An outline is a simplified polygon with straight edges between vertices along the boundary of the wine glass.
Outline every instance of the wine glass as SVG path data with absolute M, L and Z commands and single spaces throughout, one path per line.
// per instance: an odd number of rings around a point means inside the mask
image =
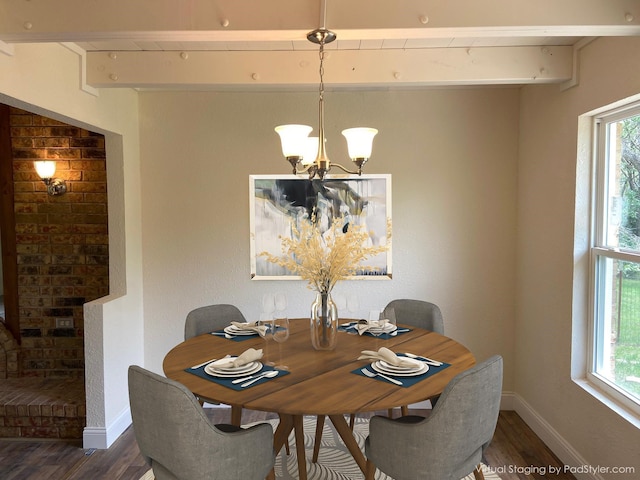
M 273 320 L 271 325 L 270 334 L 274 341 L 278 343 L 278 354 L 280 362 L 282 362 L 282 349 L 281 344 L 289 338 L 290 332 L 289 318 L 285 315 L 277 315 Z M 274 367 L 281 370 L 289 370 L 288 366 L 280 364 Z
M 384 316 L 388 322 L 390 324 L 394 326 L 395 327 L 397 327 L 397 323 L 394 308 L 389 308 L 385 310 L 387 311 L 385 316 L 383 311 L 381 314 L 381 318 Z
M 274 308 L 277 313 L 276 318 L 283 315 L 287 308 L 287 299 L 286 294 L 282 293 L 283 292 L 279 292 L 275 294 L 274 301 Z
M 273 314 L 276 309 L 275 298 L 273 294 L 268 293 L 263 295 L 262 300 L 262 311 L 260 316 L 261 320 L 269 320 L 273 319 Z
M 275 341 L 280 343 L 284 342 L 288 339 L 290 334 L 289 321 L 288 317 L 284 316 L 277 316 L 272 322 L 271 336 Z

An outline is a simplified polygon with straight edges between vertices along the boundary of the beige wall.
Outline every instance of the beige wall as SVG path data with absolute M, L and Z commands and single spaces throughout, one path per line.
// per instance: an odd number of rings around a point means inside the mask
M 339 130 L 364 123 L 380 129 L 366 172 L 393 174 L 393 279 L 389 281 L 362 281 L 338 283 L 334 293 L 359 294 L 362 315 L 385 306 L 390 299 L 407 297 L 433 301 L 442 307 L 447 334 L 467 345 L 480 360 L 499 352 L 506 360 L 505 390 L 513 390 L 513 326 L 515 311 L 515 245 L 516 181 L 519 91 L 514 88 L 463 89 L 392 92 L 328 93 L 326 113 L 329 157 L 338 163 L 346 160 L 346 145 Z M 249 174 L 289 174 L 274 127 L 282 123 L 305 122 L 314 126 L 317 114 L 316 93 L 149 93 L 140 94 L 142 162 L 146 364 L 159 371 L 165 353 L 183 337 L 184 318 L 191 309 L 211 303 L 234 303 L 250 318 L 257 318 L 263 292 L 286 291 L 293 316 L 307 317 L 314 295 L 302 281 L 251 281 L 249 265 Z
M 587 219 L 589 203 L 587 192 L 581 187 L 576 198 L 576 170 L 583 182 L 589 178 L 589 140 L 585 139 L 578 145 L 578 117 L 594 109 L 636 94 L 640 91 L 640 58 L 637 53 L 640 48 L 640 39 L 598 39 L 581 51 L 580 84 L 564 92 L 557 86 L 524 88 L 521 99 L 520 160 L 518 166 L 518 290 L 516 334 L 515 391 L 538 416 L 540 423 L 546 422 L 591 465 L 618 465 L 635 466 L 636 476 L 602 475 L 602 478 L 636 478 L 640 471 L 640 430 L 630 422 L 601 403 L 571 380 L 573 354 L 573 376 L 582 377 L 585 351 L 584 331 L 587 312 L 583 279 L 588 259 L 584 247 L 588 232 Z M 548 436 L 547 442 L 553 444 L 558 440 Z M 573 288 L 574 278 L 580 282 Z M 579 297 L 572 298 L 574 290 Z
M 105 135 L 107 158 L 107 176 L 109 203 L 110 295 L 85 305 L 85 373 L 87 396 L 87 427 L 84 434 L 84 447 L 102 448 L 111 444 L 130 423 L 126 369 L 129 364 L 143 362 L 143 344 L 140 212 L 140 189 L 137 94 L 130 90 L 105 90 L 93 95 L 83 88 L 80 79 L 81 58 L 75 53 L 57 44 L 15 45 L 13 55 L 0 54 L 0 102 L 14 106 Z
M 609 39 L 593 42 L 581 52 L 580 86 L 564 91 L 557 86 L 505 88 L 327 93 L 327 124 L 330 158 L 343 163 L 345 147 L 338 130 L 362 122 L 380 129 L 367 172 L 393 174 L 394 279 L 386 282 L 345 282 L 336 291 L 360 293 L 362 308 L 380 307 L 393 297 L 427 298 L 442 306 L 448 334 L 467 345 L 480 360 L 496 352 L 505 356 L 505 394 L 513 393 L 514 405 L 567 461 L 584 461 L 594 465 L 635 465 L 638 473 L 640 431 L 573 383 L 571 357 L 573 337 L 579 339 L 585 304 L 572 301 L 575 267 L 584 265 L 584 252 L 574 249 L 574 238 L 584 239 L 582 216 L 575 217 L 577 115 L 640 91 L 640 39 Z M 219 301 L 237 303 L 248 317 L 256 316 L 262 292 L 284 290 L 291 299 L 293 314 L 305 316 L 313 295 L 300 282 L 258 282 L 249 280 L 248 176 L 287 171 L 273 126 L 293 122 L 316 123 L 315 93 L 140 93 L 139 101 L 132 91 L 105 90 L 96 98 L 78 89 L 78 58 L 56 45 L 16 46 L 14 57 L 0 54 L 0 101 L 106 132 L 109 156 L 110 242 L 118 248 L 111 273 L 121 297 L 93 303 L 87 314 L 94 326 L 87 341 L 87 370 L 101 375 L 89 378 L 91 427 L 116 431 L 126 399 L 125 371 L 128 363 L 141 363 L 160 372 L 163 355 L 181 339 L 185 313 L 198 306 Z M 139 298 L 144 277 L 144 336 Z M 580 478 L 633 478 L 618 475 Z M 137 151 L 142 157 L 141 185 Z

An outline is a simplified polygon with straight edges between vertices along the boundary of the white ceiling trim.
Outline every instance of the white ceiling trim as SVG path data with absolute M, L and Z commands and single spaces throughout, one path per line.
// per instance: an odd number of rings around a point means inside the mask
M 391 50 L 336 50 L 327 54 L 325 62 L 325 82 L 335 88 L 361 85 L 406 87 L 443 85 L 557 83 L 569 80 L 572 74 L 573 47 L 539 47 L 531 47 Z M 188 87 L 214 87 L 229 88 L 233 86 L 246 88 L 303 87 L 318 87 L 318 61 L 316 52 L 208 52 L 198 51 L 160 52 L 87 52 L 87 81 L 89 85 L 102 88 L 119 87 L 163 88 Z
M 306 33 L 324 24 L 338 35 L 338 40 L 327 46 L 328 56 L 326 78 L 329 87 L 497 84 L 566 83 L 575 67 L 571 47 L 587 37 L 640 35 L 640 1 L 629 0 L 326 0 L 326 18 L 321 18 L 321 0 L 60 0 L 0 0 L 0 50 L 7 54 L 15 43 L 58 42 L 67 45 L 73 43 L 86 53 L 86 79 L 91 87 L 181 88 L 268 88 L 297 86 L 303 88 L 317 84 L 317 46 L 306 40 Z
M 80 37 L 89 38 L 123 38 L 138 35 L 167 35 L 186 39 L 189 34 L 193 40 L 216 40 L 227 41 L 238 37 L 271 40 L 291 40 L 321 25 L 320 0 L 126 0 L 34 0 L 30 1 L 0 0 L 0 39 L 6 42 L 33 39 L 41 41 L 79 41 Z M 447 37 L 466 31 L 466 35 L 473 36 L 502 34 L 512 36 L 520 34 L 540 35 L 546 32 L 552 35 L 632 35 L 639 25 L 640 7 L 636 0 L 485 0 L 393 0 L 335 0 L 327 2 L 325 26 L 349 38 L 376 35 L 380 38 L 407 38 L 407 30 L 414 36 L 430 36 L 436 34 Z

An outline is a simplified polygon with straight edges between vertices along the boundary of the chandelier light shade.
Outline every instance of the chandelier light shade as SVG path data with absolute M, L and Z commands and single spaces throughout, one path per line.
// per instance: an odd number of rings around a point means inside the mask
M 293 172 L 295 175 L 297 166 L 302 160 L 304 155 L 308 148 L 308 134 L 312 131 L 312 127 L 304 125 L 292 124 L 290 125 L 282 125 L 275 128 L 275 130 L 280 137 L 281 141 L 283 155 L 291 164 L 293 168 Z
M 305 144 L 305 149 L 301 163 L 304 167 L 308 168 L 310 165 L 314 164 L 317 156 L 319 137 L 307 137 Z
M 358 128 L 352 128 L 343 130 L 342 133 L 347 141 L 349 157 L 357 164 L 357 160 L 363 160 L 363 165 L 371 155 L 372 149 L 373 139 L 378 132 L 376 129 L 363 127 Z
M 318 137 L 307 137 L 313 128 L 305 125 L 282 125 L 275 128 L 281 139 L 283 154 L 292 167 L 293 174 L 308 173 L 310 180 L 317 176 L 322 180 L 334 165 L 347 173 L 361 175 L 363 166 L 371 156 L 373 138 L 379 132 L 375 129 L 363 127 L 346 129 L 342 132 L 347 140 L 349 156 L 358 169 L 352 171 L 339 164 L 330 162 L 325 149 L 326 143 L 324 131 L 324 45 L 337 39 L 335 33 L 322 27 L 308 33 L 307 38 L 310 42 L 319 44 L 320 73 L 319 96 L 319 128 Z M 326 5 L 323 1 L 323 18 L 326 13 Z

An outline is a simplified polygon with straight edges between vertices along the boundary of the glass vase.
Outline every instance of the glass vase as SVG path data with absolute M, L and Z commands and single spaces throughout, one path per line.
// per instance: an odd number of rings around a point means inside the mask
M 337 308 L 332 299 L 330 294 L 318 293 L 314 302 L 311 307 L 311 320 L 310 324 L 312 345 L 317 350 L 333 350 L 336 346 L 337 342 L 338 322 L 338 315 Z

